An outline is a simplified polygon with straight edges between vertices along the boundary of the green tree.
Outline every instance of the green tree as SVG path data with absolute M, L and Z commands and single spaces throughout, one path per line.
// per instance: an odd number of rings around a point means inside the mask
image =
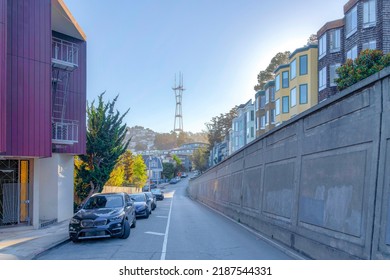
M 209 143 L 209 150 L 213 147 L 215 143 L 219 143 L 223 141 L 226 135 L 228 135 L 231 128 L 233 119 L 237 116 L 237 106 L 233 108 L 229 111 L 230 112 L 223 114 L 218 115 L 220 116 L 213 117 L 209 123 L 206 123 L 208 141 Z
M 102 191 L 103 187 L 109 179 L 112 172 L 120 157 L 126 150 L 130 140 L 124 141 L 126 133 L 126 124 L 121 123 L 129 110 L 122 114 L 114 110 L 118 95 L 113 100 L 106 103 L 103 100 L 104 92 L 98 96 L 98 103 L 95 107 L 95 101 L 91 102 L 91 106 L 87 106 L 87 118 L 86 155 L 80 155 L 78 164 L 75 164 L 75 192 L 79 198 L 79 201 L 84 201 L 94 193 Z
M 193 168 L 202 172 L 206 170 L 208 167 L 208 152 L 206 148 L 200 148 L 196 150 L 195 150 L 192 156 L 192 160 Z
M 146 184 L 148 176 L 147 173 L 147 167 L 141 155 L 137 155 L 134 159 L 133 172 L 133 177 L 132 182 L 137 188 L 141 188 Z
M 280 52 L 275 55 L 271 60 L 267 68 L 259 73 L 257 77 L 258 81 L 258 85 L 255 85 L 254 90 L 257 91 L 261 90 L 265 84 L 269 81 L 274 79 L 274 72 L 277 68 L 278 67 L 283 64 L 287 64 L 289 61 L 290 52 L 288 51 L 284 51 L 286 52 Z
M 173 163 L 163 163 L 163 169 L 162 176 L 163 174 L 164 178 L 171 179 L 174 177 L 175 173 L 175 167 Z

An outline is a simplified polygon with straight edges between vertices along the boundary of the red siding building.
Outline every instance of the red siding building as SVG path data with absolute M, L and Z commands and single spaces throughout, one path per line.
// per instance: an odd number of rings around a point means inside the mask
M 86 152 L 86 39 L 85 35 L 62 0 L 0 0 L 0 225 L 32 224 L 36 227 L 69 218 L 73 212 L 73 156 Z

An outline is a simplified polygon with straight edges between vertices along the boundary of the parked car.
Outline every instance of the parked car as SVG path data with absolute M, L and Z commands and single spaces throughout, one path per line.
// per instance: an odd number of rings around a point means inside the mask
M 149 216 L 152 212 L 152 208 L 151 203 L 152 205 L 152 200 L 143 192 L 141 193 L 139 193 L 131 194 L 130 197 L 134 202 L 135 206 L 135 211 L 136 217 L 143 217 L 148 218 Z
M 73 217 L 70 221 L 69 226 L 69 233 L 70 239 L 74 242 L 84 239 L 111 237 L 117 237 L 125 239 L 129 237 L 130 233 L 130 227 L 136 227 L 136 221 L 135 206 L 127 193 L 109 193 L 103 194 L 99 193 L 91 196 L 87 201 Z
M 151 192 L 143 192 L 152 200 L 151 205 L 151 209 L 152 211 L 155 210 L 155 209 L 157 206 L 156 196 Z
M 181 180 L 177 177 L 172 178 L 169 182 L 171 184 L 175 184 L 179 182 Z
M 183 172 L 181 175 L 181 178 L 187 178 L 188 176 L 189 175 Z
M 154 189 L 150 191 L 155 195 L 157 200 L 163 200 L 164 198 L 164 192 L 159 189 Z

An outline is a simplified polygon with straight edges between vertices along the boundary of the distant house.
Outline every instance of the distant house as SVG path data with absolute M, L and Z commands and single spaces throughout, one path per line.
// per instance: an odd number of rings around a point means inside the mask
M 256 138 L 255 131 L 255 114 L 254 105 L 250 99 L 247 103 L 238 106 L 237 111 L 237 116 L 232 121 L 232 128 L 230 132 L 229 138 L 231 142 L 231 150 L 228 152 L 232 153 L 236 151 L 255 139 Z
M 273 80 L 266 83 L 261 91 L 257 92 L 255 96 L 256 122 L 256 138 L 268 131 L 275 127 L 276 119 L 275 96 L 275 81 Z
M 62 0 L 0 0 L 0 226 L 31 224 L 36 228 L 58 221 L 66 220 L 73 215 L 73 188 L 74 155 L 86 153 L 86 36 Z
M 390 53 L 390 1 L 386 0 L 350 0 L 344 6 L 344 18 L 328 22 L 316 33 L 319 40 L 318 72 L 319 86 L 319 102 L 320 102 L 337 93 L 337 86 L 334 80 L 337 76 L 336 69 L 343 64 L 348 59 L 355 59 L 363 49 L 378 49 L 386 53 Z

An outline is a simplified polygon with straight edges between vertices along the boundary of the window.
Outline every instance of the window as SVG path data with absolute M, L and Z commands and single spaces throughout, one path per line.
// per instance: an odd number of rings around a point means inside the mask
M 251 127 L 251 138 L 254 138 L 254 127 Z
M 326 55 L 326 43 L 327 45 L 326 38 L 326 32 L 321 38 L 320 36 L 319 43 L 319 59 L 320 59 L 324 56 Z
M 365 2 L 364 1 L 363 14 L 363 26 L 364 28 L 371 27 L 376 25 L 376 0 L 369 0 Z
M 264 109 L 265 105 L 265 97 L 263 94 L 260 98 L 260 109 Z
M 356 44 L 353 48 L 348 51 L 347 52 L 347 59 L 351 59 L 354 60 L 356 59 L 358 54 L 357 51 L 357 46 Z
M 251 119 L 250 117 L 251 122 L 252 121 L 254 121 L 254 112 L 252 109 L 250 112 Z
M 296 106 L 296 90 L 295 86 L 292 90 L 291 88 L 290 95 L 291 107 L 292 107 Z
M 268 104 L 269 102 L 269 90 L 268 88 L 265 92 L 265 104 Z
M 269 125 L 269 111 L 266 111 L 265 120 L 266 125 Z
M 289 73 L 288 71 L 284 71 L 283 73 L 282 71 L 282 87 L 284 88 L 288 88 L 289 86 Z
M 264 129 L 265 127 L 265 116 L 262 116 L 261 119 L 261 129 Z
M 280 90 L 280 74 L 278 74 L 275 79 L 275 90 L 278 91 Z
M 275 88 L 273 87 L 271 87 L 269 88 L 270 92 L 270 101 L 273 102 L 275 101 Z
M 306 75 L 308 72 L 308 57 L 307 55 L 303 55 L 299 57 L 299 67 L 300 71 L 299 71 L 300 73 L 298 74 L 302 75 Z
M 308 102 L 308 86 L 307 84 L 303 84 L 299 86 L 299 103 L 302 104 L 307 104 Z
M 280 99 L 277 99 L 275 102 L 275 111 L 276 115 L 279 115 L 280 113 Z
M 357 30 L 357 6 L 356 6 L 346 14 L 346 38 L 347 38 L 354 34 Z
M 276 110 L 274 109 L 271 110 L 271 114 L 270 118 L 271 124 L 274 124 L 276 120 Z
M 327 70 L 325 66 L 324 68 L 322 68 L 319 72 L 319 89 L 320 91 L 326 88 L 326 82 L 327 78 L 326 71 Z
M 258 116 L 256 119 L 256 130 L 259 130 L 259 126 L 260 120 Z
M 259 107 L 259 99 L 261 98 L 257 97 L 256 99 L 255 106 L 255 110 L 258 111 Z
M 282 113 L 289 113 L 289 98 L 288 96 L 284 96 L 283 98 L 282 96 Z
M 340 29 L 335 29 L 330 32 L 330 52 L 336 52 L 340 51 Z
M 336 71 L 336 69 L 340 67 L 340 64 L 333 64 L 335 65 L 330 65 L 330 86 L 337 86 L 336 82 L 335 84 L 335 79 L 337 79 L 339 77 Z
M 291 62 L 290 67 L 290 78 L 291 80 L 295 78 L 296 76 L 296 59 L 295 59 Z
M 364 50 L 368 49 L 372 50 L 376 49 L 376 40 L 373 40 L 366 43 L 363 43 L 362 50 Z

